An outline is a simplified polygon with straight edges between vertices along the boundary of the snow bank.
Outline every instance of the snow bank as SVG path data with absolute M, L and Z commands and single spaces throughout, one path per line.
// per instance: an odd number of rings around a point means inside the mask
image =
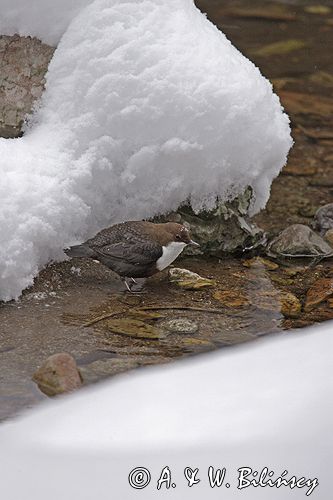
M 260 472 L 265 466 L 275 473 L 273 480 L 286 470 L 288 479 L 294 476 L 320 480 L 311 498 L 326 500 L 331 497 L 332 439 L 331 425 L 333 416 L 332 393 L 333 388 L 332 361 L 333 349 L 332 322 L 305 332 L 297 332 L 262 340 L 246 346 L 205 355 L 159 368 L 142 369 L 59 400 L 50 402 L 13 423 L 0 425 L 1 498 L 8 500 L 35 499 L 90 500 L 95 497 L 101 500 L 139 498 L 139 492 L 128 485 L 127 477 L 134 467 L 145 467 L 151 470 L 152 481 L 144 491 L 144 499 L 165 498 L 180 499 L 225 498 L 243 498 L 247 500 L 303 499 L 308 488 L 248 488 L 237 491 L 237 468 L 248 466 Z M 227 469 L 227 479 L 231 486 L 211 489 L 208 484 L 208 466 Z M 157 478 L 167 464 L 170 468 L 176 489 L 156 491 Z M 200 484 L 188 488 L 183 472 L 186 466 L 199 469 Z M 50 487 L 50 473 L 54 479 Z
M 0 34 L 5 35 L 13 35 L 17 33 L 22 36 L 34 36 L 38 38 L 49 45 L 56 46 L 70 22 L 78 13 L 84 7 L 94 0 L 0 0 Z
M 90 236 L 100 228 L 122 220 L 144 218 L 175 209 L 188 198 L 195 210 L 213 206 L 218 195 L 224 200 L 237 194 L 251 184 L 257 197 L 252 211 L 258 211 L 267 201 L 271 182 L 284 164 L 291 142 L 288 117 L 282 112 L 278 97 L 273 94 L 271 85 L 253 64 L 238 52 L 220 31 L 197 10 L 192 0 L 98 0 L 86 8 L 75 18 L 62 38 L 49 67 L 46 90 L 39 108 L 23 139 L 10 141 L 0 140 L 0 162 L 2 174 L 0 192 L 0 299 L 7 300 L 19 296 L 21 290 L 31 283 L 38 270 L 50 260 L 63 258 L 62 248 Z

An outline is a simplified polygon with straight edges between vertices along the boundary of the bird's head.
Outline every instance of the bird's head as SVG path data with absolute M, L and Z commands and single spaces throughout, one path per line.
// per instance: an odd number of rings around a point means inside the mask
M 177 243 L 183 243 L 186 245 L 191 245 L 199 247 L 200 245 L 194 241 L 192 239 L 189 231 L 184 225 L 170 222 L 166 224 L 168 227 L 168 232 L 172 241 Z

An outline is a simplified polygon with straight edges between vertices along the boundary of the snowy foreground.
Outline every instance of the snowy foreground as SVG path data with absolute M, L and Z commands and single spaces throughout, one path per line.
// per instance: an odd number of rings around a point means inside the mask
M 311 498 L 326 500 L 331 499 L 332 433 L 333 408 L 332 403 L 333 376 L 332 371 L 333 344 L 332 323 L 305 331 L 290 332 L 237 348 L 229 349 L 158 368 L 148 368 L 119 376 L 113 380 L 46 404 L 11 423 L 0 425 L 0 498 L 7 500 L 93 500 L 145 498 L 199 499 L 212 498 L 278 499 L 282 500 L 306 498 L 306 492 L 311 492 Z M 238 491 L 238 468 L 249 467 L 261 473 L 265 467 L 274 472 L 273 481 L 287 470 L 286 479 L 291 480 L 295 476 L 299 482 L 304 477 L 303 488 L 247 486 Z M 129 473 L 138 467 L 149 469 L 152 479 L 142 493 L 128 484 Z M 226 478 L 221 488 L 209 486 L 208 473 L 209 466 L 226 470 Z M 190 488 L 184 474 L 185 467 L 199 470 L 197 477 L 201 481 Z M 163 482 L 157 491 L 157 483 L 165 466 L 170 467 L 171 483 Z M 132 473 L 132 484 L 140 485 L 146 478 Z M 188 479 L 193 474 L 187 469 Z
M 1 14 L 0 26 L 3 33 L 33 34 L 50 43 L 60 41 L 49 68 L 44 96 L 22 139 L 0 140 L 0 300 L 16 299 L 48 261 L 64 259 L 62 249 L 91 235 L 101 228 L 122 220 L 146 218 L 175 209 L 188 199 L 195 210 L 214 206 L 217 196 L 224 200 L 239 193 L 248 185 L 252 185 L 256 196 L 252 209 L 257 212 L 267 201 L 272 180 L 284 165 L 291 143 L 289 121 L 269 83 L 255 66 L 234 48 L 226 38 L 194 5 L 193 0 L 97 0 L 91 3 L 86 0 L 33 0 L 0 0 Z

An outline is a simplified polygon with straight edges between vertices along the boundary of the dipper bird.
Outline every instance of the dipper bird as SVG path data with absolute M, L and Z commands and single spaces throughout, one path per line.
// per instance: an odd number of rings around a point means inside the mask
M 171 222 L 159 224 L 145 221 L 129 221 L 114 225 L 99 232 L 92 238 L 81 244 L 65 249 L 65 253 L 70 257 L 88 257 L 100 262 L 124 278 L 127 289 L 131 291 L 127 278 L 131 279 L 135 283 L 135 278 L 145 278 L 163 270 L 173 262 L 187 245 L 200 246 L 193 241 L 187 228 L 183 225 Z

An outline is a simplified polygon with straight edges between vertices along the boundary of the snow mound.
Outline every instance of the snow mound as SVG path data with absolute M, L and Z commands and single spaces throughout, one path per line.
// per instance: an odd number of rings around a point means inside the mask
M 144 498 L 148 500 L 163 496 L 164 485 L 159 493 L 155 486 L 163 468 L 168 465 L 177 488 L 165 492 L 173 499 L 223 498 L 224 485 L 212 491 L 208 483 L 207 472 L 209 466 L 227 469 L 227 480 L 231 485 L 226 498 L 253 500 L 305 499 L 309 487 L 291 490 L 287 488 L 251 487 L 241 491 L 237 490 L 237 468 L 247 466 L 259 471 L 266 467 L 275 472 L 273 480 L 287 470 L 287 480 L 293 476 L 319 481 L 312 498 L 323 500 L 331 499 L 332 439 L 331 427 L 333 415 L 332 392 L 333 388 L 332 363 L 333 348 L 332 323 L 314 327 L 305 332 L 291 332 L 240 347 L 209 354 L 163 367 L 142 369 L 59 400 L 49 402 L 19 420 L 0 426 L 0 461 L 2 465 L 1 498 L 12 500 L 27 498 L 55 500 L 90 499 L 109 500 L 110 496 L 123 499 L 138 498 L 138 492 L 130 487 L 127 480 L 130 471 L 136 467 L 147 467 L 151 472 L 151 484 L 145 489 Z M 199 469 L 200 484 L 188 488 L 183 471 L 186 466 Z M 50 489 L 50 471 L 57 479 Z
M 258 211 L 267 202 L 271 182 L 283 166 L 292 143 L 288 120 L 271 85 L 259 72 L 194 5 L 193 0 L 98 0 L 84 9 L 72 22 L 62 38 L 50 64 L 45 92 L 39 107 L 22 140 L 0 140 L 1 171 L 0 206 L 0 298 L 6 300 L 18 297 L 21 291 L 30 284 L 40 268 L 50 260 L 63 258 L 62 248 L 82 240 L 101 228 L 121 220 L 146 218 L 175 209 L 187 199 L 195 210 L 213 207 L 218 195 L 223 201 L 238 194 L 248 185 L 253 186 L 256 198 L 252 211 Z

